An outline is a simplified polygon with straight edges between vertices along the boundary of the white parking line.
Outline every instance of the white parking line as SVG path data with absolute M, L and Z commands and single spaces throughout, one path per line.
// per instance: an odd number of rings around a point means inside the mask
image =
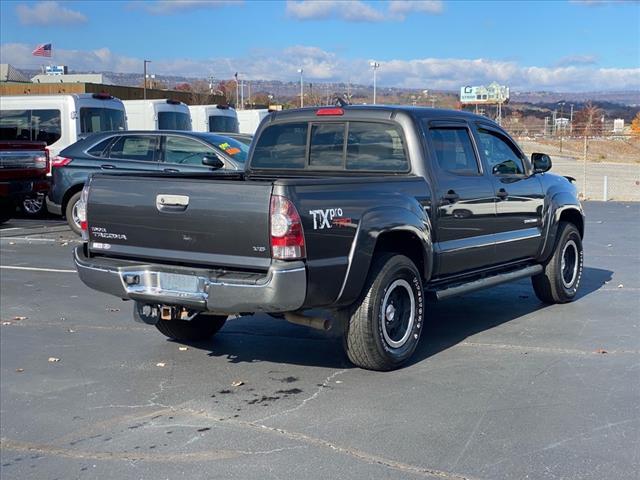
M 20 237 L 2 236 L 0 239 L 1 240 L 15 241 L 16 240 L 32 242 L 30 241 L 53 242 L 54 242 L 58 241 L 56 239 L 42 238 Z
M 53 272 L 56 273 L 77 273 L 77 270 L 58 269 L 46 268 L 30 267 L 12 266 L 3 266 L 0 266 L 0 269 L 12 270 L 33 271 Z

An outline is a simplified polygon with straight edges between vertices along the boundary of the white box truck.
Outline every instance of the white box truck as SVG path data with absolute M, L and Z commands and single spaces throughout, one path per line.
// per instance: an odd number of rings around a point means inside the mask
M 239 124 L 239 133 L 254 135 L 261 121 L 270 113 L 268 109 L 257 109 L 253 110 L 241 110 L 237 111 L 237 115 Z
M 123 102 L 126 110 L 127 122 L 130 130 L 183 130 L 192 131 L 192 126 L 190 112 L 187 105 L 179 101 L 168 99 L 148 99 L 146 100 L 126 100 Z
M 238 118 L 236 110 L 226 105 L 193 105 L 188 107 L 191 113 L 193 131 L 201 132 L 239 133 L 238 126 Z

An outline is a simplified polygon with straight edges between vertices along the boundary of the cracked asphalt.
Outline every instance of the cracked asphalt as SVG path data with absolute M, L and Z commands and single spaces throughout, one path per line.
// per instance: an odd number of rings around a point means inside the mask
M 132 322 L 131 304 L 87 289 L 72 270 L 71 250 L 76 240 L 61 221 L 18 219 L 0 229 L 0 476 L 4 479 L 328 479 L 639 479 L 640 463 L 640 203 L 586 203 L 585 273 L 578 301 L 567 305 L 544 306 L 536 299 L 527 280 L 429 305 L 427 326 L 414 361 L 401 371 L 378 373 L 355 369 L 344 358 L 338 338 L 261 315 L 231 319 L 211 342 L 185 345 L 167 340 L 152 327 Z

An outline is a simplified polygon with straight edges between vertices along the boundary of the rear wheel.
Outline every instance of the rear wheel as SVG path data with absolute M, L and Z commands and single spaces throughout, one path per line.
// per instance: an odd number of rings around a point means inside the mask
M 408 360 L 416 349 L 423 326 L 424 306 L 424 297 L 420 272 L 409 258 L 401 255 L 385 254 L 375 260 L 370 270 L 362 299 L 357 303 L 346 327 L 344 346 L 348 357 L 355 365 L 367 369 L 384 371 L 396 369 Z
M 227 320 L 226 316 L 199 314 L 190 321 L 182 320 L 164 320 L 160 319 L 155 325 L 158 330 L 167 337 L 180 341 L 194 341 L 207 340 L 216 334 L 223 326 Z
M 36 217 L 41 215 L 46 212 L 45 201 L 45 194 L 41 193 L 37 193 L 28 196 L 24 198 L 20 206 L 23 213 L 27 216 L 32 217 Z
M 65 210 L 65 214 L 67 222 L 72 231 L 78 235 L 82 235 L 82 228 L 81 230 L 80 220 L 78 216 L 78 203 L 80 199 L 82 191 L 80 191 L 73 194 L 67 203 Z
M 581 238 L 578 229 L 573 223 L 561 222 L 558 227 L 557 239 L 553 255 L 543 266 L 543 272 L 532 277 L 532 284 L 537 297 L 545 303 L 566 303 L 574 300 L 578 290 L 583 270 L 583 250 Z

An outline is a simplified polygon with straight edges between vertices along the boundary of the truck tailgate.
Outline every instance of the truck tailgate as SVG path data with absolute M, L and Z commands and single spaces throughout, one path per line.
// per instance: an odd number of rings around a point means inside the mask
M 142 259 L 164 263 L 171 262 L 187 265 L 206 265 L 264 271 L 271 264 L 269 242 L 269 210 L 272 182 L 239 181 L 235 178 L 222 179 L 218 177 L 133 175 L 129 176 L 107 175 L 96 175 L 91 180 L 87 214 L 90 251 L 95 254 Z

